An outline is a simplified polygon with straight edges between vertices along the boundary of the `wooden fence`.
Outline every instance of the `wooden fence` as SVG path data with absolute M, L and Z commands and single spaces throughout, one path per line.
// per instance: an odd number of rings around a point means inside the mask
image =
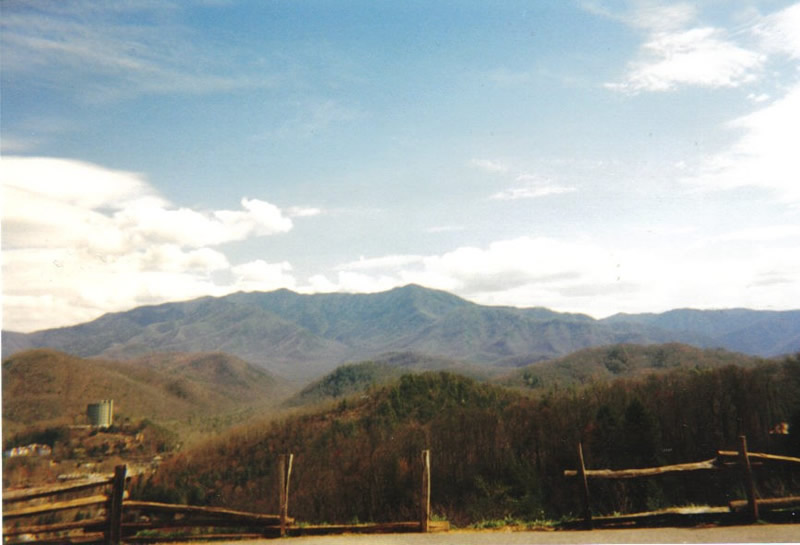
M 374 533 L 443 531 L 449 529 L 449 523 L 430 521 L 430 451 L 425 449 L 422 453 L 422 483 L 420 493 L 420 517 L 418 521 L 389 523 L 344 525 L 315 525 L 299 524 L 289 516 L 289 496 L 293 454 L 281 455 L 278 460 L 279 514 L 259 514 L 214 507 L 205 507 L 130 500 L 126 490 L 126 465 L 117 466 L 113 477 L 74 484 L 6 492 L 3 496 L 3 535 L 6 542 L 42 543 L 102 543 L 118 545 L 122 542 L 162 542 L 171 540 L 252 539 L 293 535 L 317 535 L 348 532 Z M 72 520 L 52 520 L 41 522 L 42 517 L 55 519 L 57 514 L 72 514 Z M 35 518 L 41 519 L 37 524 L 20 525 L 21 520 Z M 198 528 L 209 533 L 197 533 Z
M 789 497 L 766 499 L 758 498 L 752 471 L 752 462 L 762 463 L 766 462 L 800 464 L 800 458 L 761 453 L 749 452 L 745 436 L 739 436 L 739 451 L 718 451 L 715 458 L 697 462 L 646 468 L 612 470 L 608 469 L 586 469 L 584 459 L 582 446 L 579 442 L 577 450 L 578 470 L 564 470 L 564 477 L 577 477 L 579 482 L 579 492 L 582 499 L 583 523 L 585 527 L 591 529 L 595 522 L 626 523 L 673 515 L 681 516 L 691 514 L 690 510 L 678 508 L 669 512 L 640 513 L 622 516 L 593 518 L 590 505 L 589 479 L 632 479 L 697 471 L 711 471 L 739 467 L 741 477 L 747 496 L 746 500 L 734 500 L 722 508 L 711 508 L 706 512 L 719 514 L 724 513 L 743 513 L 750 522 L 759 521 L 759 508 L 767 510 L 800 506 L 800 497 L 795 496 Z
M 75 536 L 76 543 L 110 540 L 112 536 L 112 526 L 115 519 L 111 513 L 121 504 L 121 500 L 114 499 L 124 493 L 124 469 L 118 469 L 114 477 L 64 485 L 7 492 L 3 493 L 3 531 L 4 541 L 32 542 L 39 536 L 46 536 L 39 541 L 46 543 L 54 541 L 56 537 L 67 535 Z M 34 517 L 48 522 L 35 524 L 21 525 L 20 522 Z M 76 513 L 71 520 L 57 520 L 62 513 Z M 118 483 L 117 476 L 122 476 L 123 486 L 113 490 Z

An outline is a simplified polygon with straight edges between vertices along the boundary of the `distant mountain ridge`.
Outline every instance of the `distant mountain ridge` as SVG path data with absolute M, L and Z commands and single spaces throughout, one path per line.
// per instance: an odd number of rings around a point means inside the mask
M 752 355 L 771 356 L 800 351 L 800 311 L 771 312 L 746 310 L 716 311 L 677 310 L 661 314 L 617 315 L 599 321 L 582 314 L 559 313 L 548 309 L 483 306 L 442 291 L 411 285 L 375 294 L 299 294 L 285 289 L 269 292 L 237 293 L 222 297 L 205 297 L 189 301 L 139 307 L 129 311 L 109 314 L 88 323 L 26 334 L 3 331 L 3 358 L 24 349 L 46 347 L 61 350 L 77 356 L 125 359 L 161 352 L 225 352 L 299 382 L 320 377 L 342 363 L 374 359 L 388 352 L 410 352 L 486 366 L 520 366 L 565 355 L 584 348 L 621 343 L 646 344 L 678 342 L 700 347 L 720 347 Z
M 658 314 L 638 314 L 632 315 L 618 314 L 603 320 L 609 323 L 632 323 L 648 325 L 669 331 L 682 332 L 690 331 L 720 341 L 720 346 L 732 351 L 768 357 L 796 352 L 800 349 L 800 329 L 797 324 L 800 319 L 800 311 L 755 311 L 741 308 L 716 310 L 677 309 Z

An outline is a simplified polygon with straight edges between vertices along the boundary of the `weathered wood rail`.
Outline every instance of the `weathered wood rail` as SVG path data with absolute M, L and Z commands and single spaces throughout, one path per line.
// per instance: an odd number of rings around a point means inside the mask
M 766 463 L 781 463 L 800 464 L 800 458 L 747 451 L 746 437 L 739 436 L 739 451 L 731 451 L 719 450 L 715 458 L 697 462 L 642 468 L 613 470 L 609 469 L 586 469 L 581 443 L 577 447 L 578 470 L 566 469 L 563 473 L 566 478 L 579 477 L 580 495 L 582 499 L 583 523 L 586 528 L 592 528 L 595 522 L 608 522 L 623 523 L 655 517 L 676 517 L 684 515 L 697 515 L 698 513 L 682 513 L 680 507 L 658 512 L 633 514 L 611 517 L 593 517 L 591 511 L 588 479 L 632 479 L 699 471 L 713 471 L 738 467 L 746 490 L 747 500 L 732 500 L 727 507 L 716 507 L 708 509 L 709 514 L 725 512 L 746 514 L 751 522 L 759 521 L 759 508 L 766 510 L 800 506 L 800 497 L 793 496 L 789 497 L 764 499 L 758 498 L 752 471 L 754 465 Z
M 33 541 L 45 543 L 57 538 L 63 542 L 85 542 L 102 541 L 109 536 L 110 520 L 106 515 L 101 517 L 91 511 L 108 510 L 110 494 L 107 490 L 100 494 L 94 493 L 101 489 L 107 489 L 113 485 L 114 477 L 96 480 L 73 484 L 5 492 L 3 496 L 3 534 L 5 540 Z M 26 519 L 37 517 L 57 518 L 56 514 L 70 511 L 81 513 L 89 512 L 89 518 L 75 521 L 54 521 L 24 525 L 20 523 Z M 91 491 L 91 496 L 63 499 L 62 496 L 79 494 Z M 30 505 L 31 501 L 39 504 Z
M 420 494 L 420 519 L 406 522 L 342 525 L 301 525 L 288 515 L 290 483 L 293 461 L 293 454 L 281 455 L 278 460 L 279 514 L 252 513 L 224 508 L 163 503 L 128 499 L 126 488 L 126 466 L 117 466 L 112 477 L 94 481 L 25 490 L 3 492 L 3 534 L 6 542 L 24 542 L 28 544 L 67 543 L 103 543 L 107 544 L 161 542 L 175 540 L 252 539 L 293 535 L 319 535 L 349 532 L 358 533 L 419 532 L 444 531 L 450 529 L 447 522 L 430 521 L 430 451 L 425 449 L 422 453 L 422 484 Z M 20 525 L 21 520 L 52 515 L 56 513 L 72 513 L 73 518 L 87 517 L 82 520 L 36 521 L 32 524 Z M 59 497 L 88 492 L 93 495 L 64 499 Z M 234 531 L 222 533 L 226 528 Z M 207 533 L 197 533 L 198 528 Z M 103 489 L 99 495 L 96 489 Z
M 585 469 L 584 472 L 587 478 L 600 479 L 631 479 L 651 476 L 685 472 L 690 471 L 719 469 L 717 457 L 704 461 L 647 468 L 615 470 L 607 469 Z M 574 477 L 579 475 L 579 470 L 564 470 L 564 476 L 569 477 Z

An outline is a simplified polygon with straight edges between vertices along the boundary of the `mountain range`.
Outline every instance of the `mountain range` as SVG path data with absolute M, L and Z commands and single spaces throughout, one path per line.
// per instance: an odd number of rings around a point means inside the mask
M 770 357 L 800 351 L 800 311 L 712 310 L 675 310 L 659 314 L 620 314 L 599 320 L 583 314 L 560 313 L 544 308 L 522 308 L 479 305 L 446 292 L 410 285 L 375 294 L 299 294 L 285 289 L 269 292 L 237 293 L 221 297 L 205 297 L 189 301 L 139 307 L 125 312 L 111 313 L 84 324 L 29 333 L 3 331 L 3 358 L 26 349 L 48 347 L 80 357 L 130 359 L 165 352 L 223 352 L 257 365 L 277 375 L 302 384 L 319 377 L 343 363 L 379 358 L 388 353 L 413 353 L 485 367 L 519 367 L 565 355 L 586 348 L 620 343 L 649 344 L 676 342 L 704 348 L 722 348 L 754 356 Z

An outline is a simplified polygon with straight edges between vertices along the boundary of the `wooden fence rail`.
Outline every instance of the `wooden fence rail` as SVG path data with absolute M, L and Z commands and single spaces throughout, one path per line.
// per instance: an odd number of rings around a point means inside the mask
M 113 478 L 106 478 L 71 484 L 7 492 L 3 494 L 3 539 L 16 538 L 20 541 L 48 543 L 57 540 L 61 542 L 80 542 L 103 541 L 108 529 L 109 522 L 107 517 L 98 517 L 69 521 L 53 521 L 48 523 L 24 524 L 25 520 L 34 517 L 56 519 L 65 512 L 72 511 L 83 512 L 87 511 L 101 511 L 108 508 L 109 494 L 97 489 L 107 489 L 113 485 Z M 89 496 L 65 499 L 59 499 L 66 495 L 72 496 L 87 492 L 94 493 Z M 21 505 L 26 502 L 37 502 L 41 500 L 51 500 L 44 503 Z M 67 532 L 71 537 L 66 539 L 60 534 Z M 80 530 L 80 534 L 74 534 Z
M 646 468 L 614 470 L 608 469 L 584 470 L 586 477 L 596 479 L 631 479 L 651 476 L 702 470 L 713 470 L 720 469 L 717 458 L 698 462 L 670 465 Z M 569 477 L 575 477 L 579 475 L 579 470 L 564 470 L 564 476 Z
M 222 521 L 241 524 L 251 523 L 278 526 L 282 518 L 278 515 L 251 513 L 223 508 L 187 505 L 132 500 L 124 502 L 124 511 L 138 511 L 152 513 L 160 513 L 184 515 L 198 515 L 212 518 L 217 517 Z M 290 524 L 295 520 L 287 517 L 286 521 Z
M 78 483 L 20 490 L 14 490 L 3 493 L 2 499 L 4 507 L 8 504 L 36 499 L 60 494 L 71 493 L 108 486 L 112 481 L 111 477 L 100 480 L 94 480 Z
M 752 452 L 748 452 L 748 456 L 750 460 L 760 460 L 770 462 L 800 463 L 800 458 L 770 454 Z M 739 456 L 739 451 L 718 451 L 717 455 L 719 459 L 730 458 L 734 458 Z
M 143 542 L 152 541 L 154 537 L 164 538 L 167 531 L 181 537 L 185 540 L 234 538 L 238 539 L 273 537 L 281 536 L 282 524 L 289 526 L 294 523 L 294 519 L 274 514 L 260 514 L 222 508 L 139 501 L 127 501 L 123 503 L 125 513 L 136 513 L 140 515 L 134 522 L 121 522 L 120 533 L 124 542 Z M 204 534 L 190 533 L 198 529 L 214 529 L 214 533 Z M 235 533 L 220 534 L 216 529 L 235 528 Z M 159 535 L 141 535 L 144 530 L 159 530 Z M 166 520 L 153 515 L 166 516 Z M 139 518 L 146 513 L 144 520 Z
M 704 461 L 644 468 L 612 470 L 608 469 L 585 469 L 582 445 L 578 443 L 578 470 L 566 469 L 563 473 L 565 477 L 578 477 L 583 511 L 583 520 L 585 527 L 592 528 L 594 519 L 591 514 L 588 479 L 631 479 L 697 471 L 711 471 L 730 468 L 736 466 L 740 468 L 747 499 L 730 501 L 729 512 L 746 512 L 753 523 L 759 519 L 759 505 L 767 510 L 800 505 L 800 497 L 791 497 L 767 499 L 758 499 L 752 472 L 752 465 L 770 462 L 800 464 L 800 458 L 770 454 L 749 452 L 745 436 L 739 436 L 739 447 L 737 451 L 717 451 L 717 457 Z M 638 515 L 626 515 L 617 519 L 633 519 Z M 639 515 L 663 515 L 663 512 Z M 604 520 L 610 517 L 600 517 Z
M 348 532 L 369 532 L 440 531 L 449 529 L 449 523 L 430 521 L 430 450 L 422 451 L 422 486 L 420 494 L 420 519 L 410 522 L 346 525 L 299 525 L 288 514 L 290 483 L 293 461 L 293 454 L 281 455 L 278 460 L 278 488 L 279 512 L 275 514 L 252 513 L 223 508 L 128 500 L 126 466 L 117 466 L 113 477 L 95 481 L 3 493 L 3 535 L 27 544 L 68 543 L 104 543 L 108 545 L 118 545 L 123 542 L 167 541 L 172 538 L 164 533 L 173 532 L 176 539 L 244 539 L 306 534 L 313 535 Z M 24 526 L 18 525 L 21 519 L 69 511 L 79 511 L 90 507 L 105 514 L 81 520 L 40 523 Z M 101 494 L 55 501 L 59 495 L 92 492 L 99 488 L 107 489 Z M 186 529 L 215 529 L 214 533 L 203 535 L 189 533 Z M 21 506 L 22 502 L 42 500 L 51 499 L 50 502 Z M 238 533 L 220 533 L 215 530 L 233 527 Z M 159 534 L 141 534 L 147 530 L 159 531 Z

